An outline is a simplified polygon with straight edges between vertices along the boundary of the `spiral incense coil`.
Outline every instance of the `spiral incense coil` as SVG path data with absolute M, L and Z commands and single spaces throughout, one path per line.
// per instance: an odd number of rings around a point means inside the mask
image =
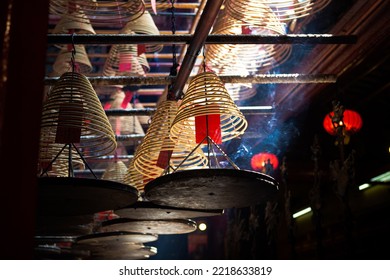
M 142 66 L 144 73 L 149 73 L 150 71 L 150 66 L 147 60 L 147 58 L 145 54 L 146 53 L 142 53 L 142 54 L 137 55 L 137 58 L 140 65 Z
M 244 116 L 239 110 L 227 91 L 222 82 L 216 74 L 212 72 L 205 72 L 196 75 L 191 81 L 187 91 L 178 110 L 177 114 L 172 124 L 171 131 L 171 138 L 181 138 L 182 125 L 183 127 L 187 122 L 191 127 L 195 127 L 195 117 L 211 115 L 220 115 L 220 122 L 222 142 L 235 138 L 243 134 L 247 127 L 247 122 Z
M 145 60 L 141 60 L 139 58 L 137 54 L 137 45 L 127 45 L 112 45 L 108 57 L 105 62 L 103 69 L 103 76 L 141 76 L 145 75 L 144 67 L 141 65 L 140 61 L 144 62 L 145 64 Z
M 194 133 L 187 133 L 190 131 L 181 130 L 180 137 L 170 138 L 169 132 L 171 124 L 176 115 L 177 109 L 177 101 L 162 101 L 158 106 L 155 114 L 152 119 L 151 124 L 147 131 L 145 136 L 140 146 L 139 151 L 135 156 L 134 166 L 145 178 L 154 179 L 162 175 L 165 169 L 170 166 L 174 168 L 179 164 L 187 157 L 186 164 L 181 165 L 179 169 L 196 168 L 206 167 L 207 160 L 202 150 L 199 148 L 195 150 L 196 145 Z M 184 124 L 181 128 L 185 128 Z
M 84 45 L 74 45 L 75 50 L 74 61 L 74 70 L 82 74 L 87 74 L 91 72 L 93 68 L 87 53 Z M 66 72 L 70 72 L 73 70 L 72 61 L 72 49 L 69 50 L 65 48 L 62 48 L 57 57 L 53 65 L 53 69 L 56 74 L 61 75 Z
M 238 71 L 245 71 L 249 74 L 255 74 L 266 71 L 285 62 L 290 55 L 291 51 L 291 46 L 286 44 L 246 44 L 242 45 L 238 44 L 210 44 L 206 46 L 206 57 L 213 70 L 218 74 L 237 74 Z M 226 34 L 237 35 L 246 34 L 269 35 L 284 35 L 286 34 L 282 24 L 274 17 L 272 21 L 266 16 L 272 15 L 272 11 L 263 15 L 263 17 L 269 19 L 261 25 L 257 26 L 253 26 L 232 17 L 224 10 L 217 17 L 213 30 L 213 34 Z
M 127 172 L 127 167 L 122 160 L 117 160 L 117 161 L 109 163 L 108 167 L 105 170 L 101 178 L 101 179 L 114 181 L 122 183 L 124 182 L 124 179 Z
M 119 33 L 122 34 L 131 34 L 132 31 L 136 34 L 157 35 L 161 35 L 151 15 L 148 11 L 145 11 L 141 16 L 135 19 L 131 19 L 124 27 Z M 146 52 L 150 53 L 159 52 L 163 49 L 163 45 L 161 44 L 145 44 L 145 46 Z
M 108 118 L 111 125 L 116 135 L 121 135 L 136 134 L 142 137 L 145 135 L 144 131 L 139 120 L 137 116 L 109 116 Z M 122 89 L 117 89 L 112 95 L 112 101 L 109 101 L 110 109 L 133 109 L 131 103 L 125 101 L 125 94 Z
M 225 87 L 227 90 L 233 101 L 241 101 L 249 99 L 256 95 L 257 91 L 256 92 L 256 88 L 253 84 L 247 83 L 234 83 L 236 84 L 229 83 L 225 83 Z
M 72 12 L 69 12 L 63 15 L 54 28 L 51 33 L 56 34 L 67 34 L 71 33 L 84 34 L 97 34 L 91 24 L 90 20 L 80 8 Z
M 124 183 L 131 186 L 135 187 L 141 194 L 144 190 L 144 185 L 152 179 L 149 179 L 143 176 L 138 170 L 134 168 L 134 160 L 137 153 L 135 153 L 133 158 L 130 162 L 125 175 L 124 179 Z
M 76 72 L 66 72 L 60 77 L 51 90 L 43 107 L 41 122 L 41 134 L 40 141 L 41 147 L 49 147 L 49 152 L 51 149 L 56 150 L 59 144 L 67 144 L 71 143 L 78 147 L 85 158 L 94 157 L 111 154 L 115 150 L 117 145 L 114 133 L 100 102 L 91 84 L 85 76 Z M 56 153 L 51 156 L 52 160 L 56 155 Z
M 141 0 L 120 0 L 114 1 L 92 0 L 50 0 L 49 11 L 50 13 L 62 16 L 76 10 L 81 9 L 90 20 L 91 24 L 94 26 L 106 26 L 107 24 L 121 26 L 121 27 L 130 20 L 135 20 L 143 14 L 145 10 L 145 3 Z M 76 19 L 83 20 L 83 16 L 80 16 Z
M 261 24 L 261 18 L 258 17 L 258 14 L 263 12 L 265 6 L 269 7 L 278 19 L 283 22 L 286 22 L 313 14 L 321 10 L 329 4 L 331 0 L 260 0 L 262 1 L 254 0 L 226 0 L 225 4 L 229 14 L 233 17 L 249 23 L 255 25 Z

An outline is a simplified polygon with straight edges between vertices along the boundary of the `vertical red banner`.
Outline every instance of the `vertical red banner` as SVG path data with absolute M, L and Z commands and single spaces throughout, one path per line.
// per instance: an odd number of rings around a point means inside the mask
M 212 114 L 210 115 L 200 116 L 196 116 L 195 119 L 195 127 L 196 139 L 196 143 L 201 143 L 203 140 L 203 143 L 207 143 L 207 142 L 206 136 L 208 136 L 217 144 L 221 144 L 222 142 L 221 130 L 220 121 L 220 115 L 218 114 Z

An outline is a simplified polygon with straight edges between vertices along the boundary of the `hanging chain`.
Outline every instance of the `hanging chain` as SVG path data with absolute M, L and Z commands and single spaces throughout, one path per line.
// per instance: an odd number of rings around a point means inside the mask
M 175 8 L 175 0 L 170 0 L 171 4 L 171 30 L 173 35 L 175 35 L 176 31 L 176 25 Z M 178 67 L 176 66 L 177 64 L 176 50 L 176 46 L 174 43 L 172 46 L 173 65 L 173 67 Z
M 176 52 L 176 44 L 172 44 L 172 66 L 170 70 L 170 76 L 176 77 L 177 75 L 177 70 L 178 66 Z M 171 30 L 173 35 L 175 35 L 176 31 L 176 27 L 175 8 L 175 0 L 170 0 L 171 4 Z M 172 83 L 169 87 L 168 92 L 168 100 L 175 100 L 175 97 L 172 91 L 173 84 Z
M 75 33 L 72 33 L 71 37 L 72 47 L 71 56 L 72 72 L 75 72 L 75 63 L 76 65 L 75 59 L 76 51 L 74 41 L 74 37 Z

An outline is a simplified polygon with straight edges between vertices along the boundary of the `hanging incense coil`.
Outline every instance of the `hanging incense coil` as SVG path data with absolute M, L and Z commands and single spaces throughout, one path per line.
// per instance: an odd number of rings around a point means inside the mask
M 144 185 L 152 179 L 149 179 L 143 176 L 138 170 L 134 168 L 134 161 L 136 154 L 137 156 L 137 151 L 134 155 L 134 158 L 132 158 L 127 169 L 127 171 L 124 178 L 124 183 L 131 186 L 135 187 L 141 194 L 144 190 Z
M 262 27 L 268 30 L 273 30 L 279 33 L 283 27 L 279 19 L 272 10 L 269 5 L 265 4 L 266 0 L 262 1 L 242 0 L 234 1 L 228 0 L 225 1 L 226 9 L 218 16 L 220 20 L 221 19 L 226 16 L 236 21 L 242 22 L 244 24 L 249 25 L 255 27 Z
M 84 158 L 101 156 L 109 154 L 116 150 L 117 145 L 114 133 L 100 102 L 91 84 L 85 76 L 76 72 L 67 72 L 62 74 L 49 93 L 47 100 L 43 107 L 41 122 L 41 136 L 40 140 L 41 146 L 49 151 L 60 151 L 60 144 L 73 144 L 79 148 L 82 153 Z M 61 153 L 60 158 L 68 158 L 67 153 Z M 55 157 L 57 153 L 53 153 L 51 159 Z
M 84 45 L 74 45 L 75 50 L 74 59 L 74 70 L 79 73 L 86 74 L 92 72 L 93 68 L 88 56 Z M 61 75 L 65 73 L 65 72 L 69 72 L 73 71 L 72 60 L 72 48 L 68 49 L 63 48 L 59 53 L 53 65 L 53 69 L 56 74 Z
M 182 127 L 187 122 L 190 127 L 195 127 L 196 117 L 205 116 L 210 116 L 214 115 L 218 117 L 220 123 L 221 139 L 222 142 L 235 138 L 243 134 L 247 127 L 247 122 L 244 116 L 239 110 L 227 91 L 222 82 L 216 74 L 212 72 L 206 72 L 196 75 L 191 81 L 187 91 L 178 110 L 177 114 L 172 124 L 171 131 L 171 138 L 177 138 L 181 137 Z
M 109 163 L 108 167 L 105 170 L 102 176 L 102 179 L 107 180 L 114 181 L 122 183 L 124 182 L 124 178 L 127 172 L 127 167 L 124 163 L 124 162 L 120 160 L 116 160 L 116 161 Z
M 269 70 L 281 64 L 287 60 L 291 53 L 291 46 L 286 44 L 247 44 L 243 45 L 237 44 L 219 44 L 215 45 L 211 44 L 206 46 L 206 56 L 212 70 L 219 74 L 228 74 L 242 75 L 255 74 Z M 278 19 L 274 16 L 270 18 L 273 14 L 271 10 L 267 7 L 266 12 L 260 16 L 265 19 L 260 26 L 255 26 L 236 19 L 232 17 L 224 10 L 218 15 L 213 30 L 213 34 L 223 34 L 238 35 L 245 34 L 268 35 L 285 35 L 285 29 Z
M 256 88 L 253 84 L 247 83 L 243 83 L 245 84 L 239 83 L 233 84 L 229 83 L 225 83 L 225 86 L 227 90 L 233 101 L 241 101 L 249 99 L 256 95 L 257 91 L 256 92 Z
M 295 1 L 287 0 L 264 0 L 260 1 L 256 0 L 229 0 L 225 2 L 226 8 L 229 14 L 233 17 L 251 24 L 256 25 L 262 24 L 263 19 L 259 17 L 259 13 L 263 13 L 265 7 L 269 7 L 278 19 L 283 22 L 286 22 L 313 14 L 321 10 L 329 4 L 331 0 L 293 0 Z
M 50 0 L 49 11 L 52 14 L 61 15 L 61 16 L 75 10 L 82 9 L 85 14 L 94 26 L 107 26 L 107 24 L 119 26 L 122 26 L 130 20 L 134 20 L 143 14 L 145 10 L 145 3 L 141 0 L 120 0 L 114 1 L 92 0 Z M 82 17 L 78 17 L 78 19 L 83 19 Z
M 146 53 L 142 53 L 137 56 L 137 58 L 145 73 L 149 73 L 150 71 L 150 66 L 147 60 L 147 58 L 145 54 Z
M 132 45 L 113 45 L 110 50 L 108 57 L 105 62 L 103 69 L 103 76 L 141 76 L 145 75 L 144 69 L 140 63 L 137 53 L 137 45 Z
M 144 131 L 137 116 L 109 116 L 108 118 L 111 125 L 116 135 L 126 135 L 135 134 L 141 137 L 145 136 Z M 111 96 L 111 101 L 105 104 L 105 108 L 114 109 L 132 109 L 133 107 L 130 102 L 132 96 L 132 92 L 125 93 L 121 88 L 117 88 L 115 92 Z
M 135 19 L 131 19 L 120 32 L 120 34 L 131 34 L 132 31 L 136 34 L 157 35 L 161 35 L 151 15 L 148 11 L 145 11 L 141 16 Z M 145 49 L 147 53 L 159 52 L 163 49 L 163 45 L 161 44 L 145 44 Z
M 180 129 L 180 137 L 174 137 L 170 138 L 169 132 L 171 124 L 177 113 L 177 102 L 170 100 L 160 102 L 158 106 L 155 114 L 152 119 L 151 124 L 147 131 L 145 136 L 140 146 L 139 151 L 135 156 L 134 166 L 145 178 L 154 179 L 162 175 L 165 170 L 170 170 L 170 167 L 174 169 L 179 164 L 188 156 L 186 164 L 180 166 L 180 169 L 197 168 L 207 167 L 207 159 L 203 152 L 200 148 L 195 149 L 196 145 L 194 133 L 186 133 L 186 126 L 185 122 Z
M 54 28 L 51 33 L 56 34 L 67 34 L 71 33 L 84 34 L 97 34 L 91 24 L 90 20 L 80 8 L 71 12 L 69 12 L 63 15 Z

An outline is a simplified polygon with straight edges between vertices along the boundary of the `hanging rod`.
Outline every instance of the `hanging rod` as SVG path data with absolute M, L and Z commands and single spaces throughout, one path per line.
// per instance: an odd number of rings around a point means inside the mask
M 337 76 L 332 74 L 259 74 L 257 75 L 244 76 L 230 75 L 219 75 L 218 77 L 225 83 L 243 83 L 262 84 L 285 83 L 335 83 L 337 80 Z M 147 77 L 135 76 L 117 76 L 113 77 L 99 76 L 94 77 L 87 77 L 93 86 L 122 85 L 168 85 L 175 81 L 176 77 L 172 76 L 151 76 Z M 60 77 L 45 77 L 44 81 L 45 85 L 54 85 L 59 78 Z M 193 78 L 194 77 L 189 77 L 188 82 Z
M 154 114 L 156 110 L 156 108 L 132 108 L 130 109 L 111 109 L 105 110 L 105 112 L 107 116 L 143 116 L 147 115 L 149 116 Z M 274 114 L 274 108 L 271 106 L 241 106 L 243 107 L 238 106 L 238 109 L 245 115 L 261 115 Z M 126 139 L 126 141 L 129 137 L 122 135 L 118 136 L 117 140 L 122 139 L 120 140 Z M 132 137 L 138 138 L 134 136 L 131 136 Z
M 249 35 L 213 34 L 207 36 L 205 43 L 208 44 L 353 44 L 357 42 L 357 35 L 342 35 L 320 34 L 298 34 L 276 35 Z M 194 35 L 189 34 L 169 35 L 144 35 L 138 34 L 134 35 L 128 34 L 47 34 L 47 44 L 130 44 L 153 43 L 177 43 L 190 44 L 193 39 Z

